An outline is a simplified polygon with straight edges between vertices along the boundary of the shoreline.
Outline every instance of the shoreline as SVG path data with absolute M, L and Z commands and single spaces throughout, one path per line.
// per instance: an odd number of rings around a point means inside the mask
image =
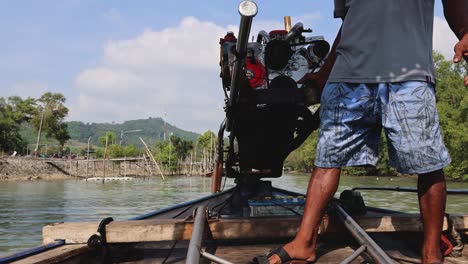
M 145 178 L 150 178 L 155 177 L 160 178 L 160 174 L 148 164 L 126 161 L 126 162 L 103 160 L 50 160 L 27 158 L 4 158 L 0 160 L 0 182 L 29 181 L 52 181 L 77 180 L 98 177 L 113 178 L 122 177 Z M 164 173 L 163 175 L 166 177 L 181 175 L 187 175 L 183 173 Z M 197 176 L 196 170 L 193 175 Z

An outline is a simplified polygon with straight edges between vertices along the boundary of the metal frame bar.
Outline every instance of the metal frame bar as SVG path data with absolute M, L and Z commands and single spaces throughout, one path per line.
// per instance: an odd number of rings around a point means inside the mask
M 187 264 L 200 264 L 200 254 L 203 240 L 203 236 L 205 227 L 207 210 L 207 206 L 199 206 L 196 210 L 193 229 L 191 238 L 189 244 L 187 256 L 186 261 Z
M 350 263 L 358 257 L 365 251 L 366 251 L 366 247 L 367 246 L 363 245 L 360 247 L 344 260 L 339 264 L 348 264 Z
M 394 262 L 377 244 L 355 221 L 339 204 L 337 201 L 332 201 L 330 204 L 335 210 L 339 218 L 346 228 L 361 246 L 364 246 L 366 250 L 373 259 L 379 264 L 393 264 Z M 355 256 L 354 252 L 352 256 Z
M 233 263 L 212 254 L 211 251 L 214 253 L 216 249 L 212 244 L 212 248 L 208 245 L 207 249 L 201 249 L 205 238 L 209 240 L 213 240 L 212 234 L 209 228 L 207 214 L 208 216 L 208 210 L 207 206 L 199 206 L 195 212 L 194 222 L 191 239 L 190 239 L 186 261 L 187 264 L 193 264 L 208 263 L 213 262 L 223 264 L 231 264 Z M 203 259 L 200 258 L 203 257 Z

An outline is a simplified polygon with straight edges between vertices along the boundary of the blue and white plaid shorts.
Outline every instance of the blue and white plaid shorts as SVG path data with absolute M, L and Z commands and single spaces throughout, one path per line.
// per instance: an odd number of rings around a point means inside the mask
M 378 161 L 378 148 L 380 139 L 381 129 L 384 128 L 389 150 L 390 165 L 400 173 L 421 174 L 441 169 L 448 165 L 451 161 L 450 157 L 441 137 L 435 99 L 434 85 L 429 83 L 412 81 L 401 83 L 363 84 L 343 83 L 327 83 L 322 94 L 321 105 L 321 123 L 315 165 L 322 168 L 337 168 L 348 166 L 376 165 Z

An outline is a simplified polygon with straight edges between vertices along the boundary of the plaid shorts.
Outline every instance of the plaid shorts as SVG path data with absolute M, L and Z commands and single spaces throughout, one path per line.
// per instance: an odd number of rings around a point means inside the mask
M 384 128 L 389 150 L 390 165 L 395 168 L 401 173 L 416 174 L 423 174 L 444 168 L 451 162 L 448 152 L 442 140 L 436 107 L 434 85 L 423 82 L 412 81 L 399 83 L 364 84 L 342 83 L 327 83 L 322 94 L 321 105 L 321 123 L 315 165 L 322 168 L 339 168 L 345 166 L 353 166 L 376 165 L 378 161 L 378 148 L 382 128 Z

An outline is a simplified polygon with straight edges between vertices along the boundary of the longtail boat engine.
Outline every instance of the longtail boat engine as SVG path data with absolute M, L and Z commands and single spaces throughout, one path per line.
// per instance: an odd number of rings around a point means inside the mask
M 300 146 L 319 125 L 319 114 L 318 107 L 320 92 L 310 80 L 310 76 L 318 72 L 330 50 L 330 44 L 321 36 L 314 36 L 311 29 L 307 28 L 300 21 L 291 27 L 291 17 L 284 17 L 285 28 L 264 30 L 251 34 L 252 19 L 257 13 L 257 5 L 252 1 L 243 1 L 239 7 L 241 19 L 238 35 L 229 31 L 220 40 L 220 61 L 222 85 L 224 89 L 226 118 L 222 124 L 218 136 L 223 139 L 225 130 L 230 133 L 225 147 L 221 139 L 218 148 L 218 163 L 213 178 L 213 192 L 220 191 L 222 175 L 236 179 L 240 192 L 239 202 L 245 206 L 246 200 L 260 196 L 266 197 L 271 196 L 271 183 L 259 179 L 281 177 L 283 172 L 283 164 L 288 155 Z

